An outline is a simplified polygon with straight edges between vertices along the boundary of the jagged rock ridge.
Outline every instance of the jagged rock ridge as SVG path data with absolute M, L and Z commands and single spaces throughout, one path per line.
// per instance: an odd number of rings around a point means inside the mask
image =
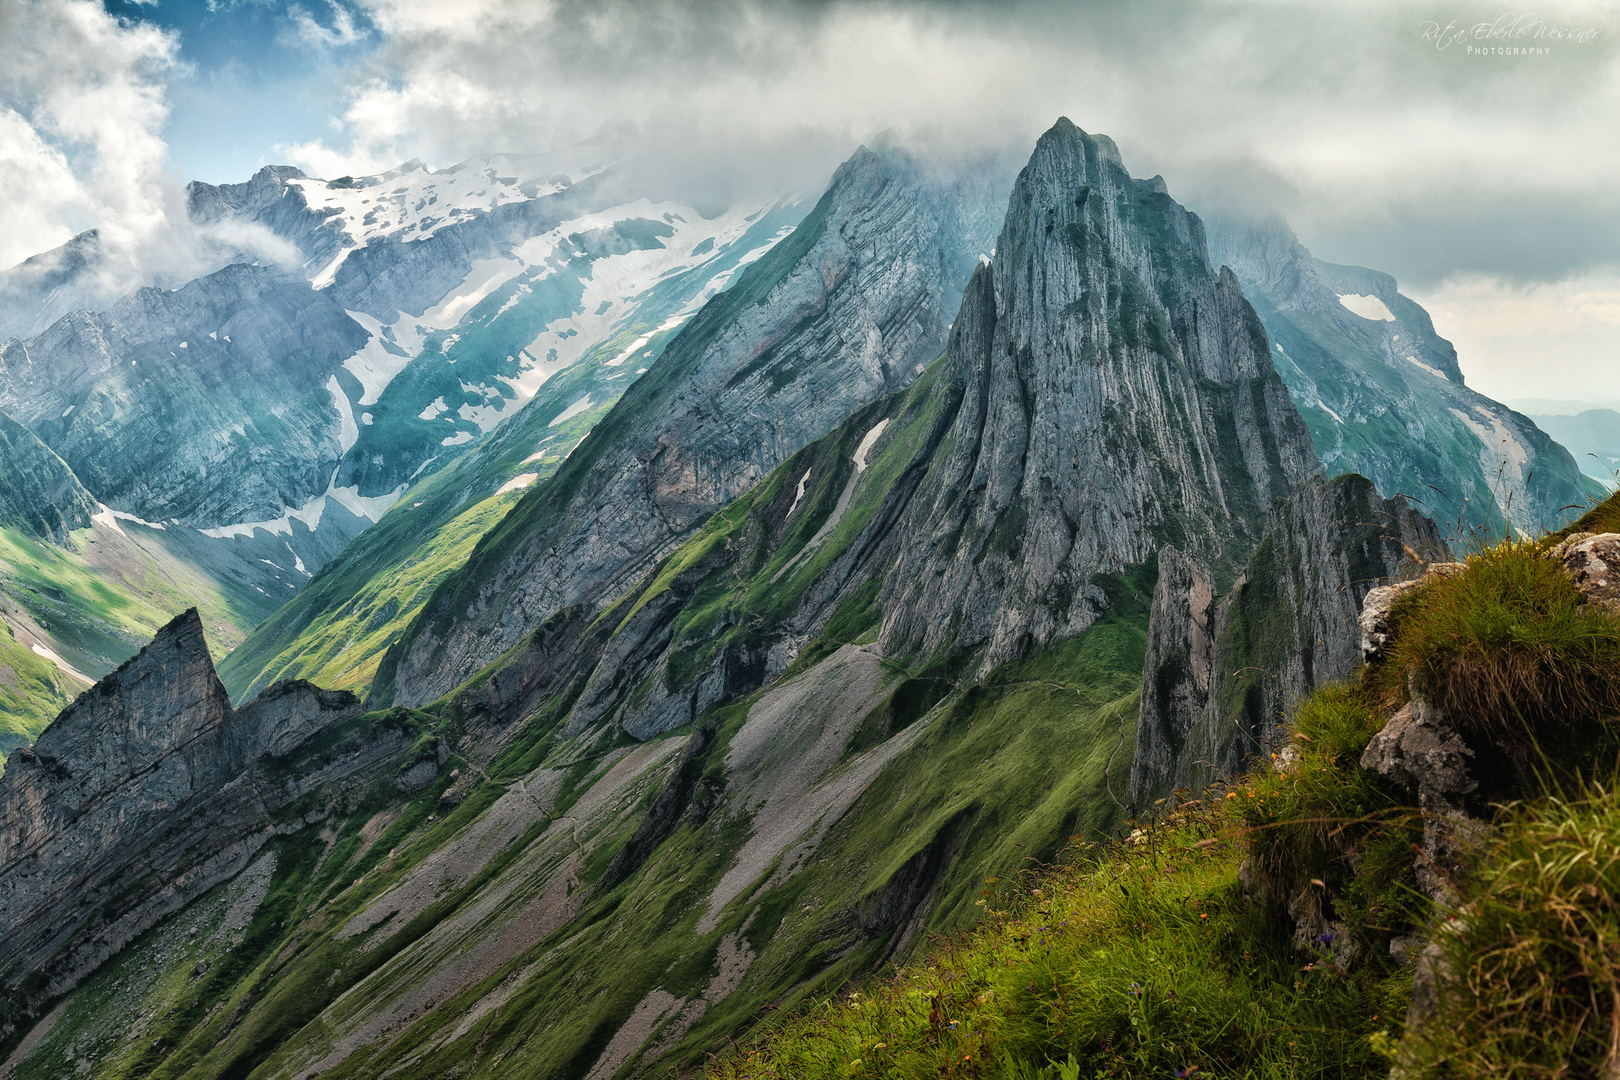
M 645 581 L 611 642 L 577 632 L 590 618 L 557 604 L 557 631 L 549 626 L 458 701 L 506 715 L 519 702 L 534 702 L 589 670 L 566 729 L 571 734 L 615 723 L 639 739 L 687 724 L 711 705 L 751 690 L 781 673 L 843 603 L 874 587 L 883 616 L 877 644 L 886 655 L 914 660 L 970 654 L 979 672 L 1082 632 L 1111 608 L 1105 578 L 1151 561 L 1165 542 L 1183 543 L 1233 577 L 1239 560 L 1264 532 L 1268 507 L 1314 467 L 1306 433 L 1266 355 L 1264 335 L 1229 274 L 1218 275 L 1206 264 L 1197 220 L 1168 198 L 1161 182 L 1131 180 L 1111 143 L 1062 122 L 1045 135 L 1018 181 L 993 263 L 980 266 L 969 283 L 944 356 L 911 391 L 860 412 L 792 463 L 795 476 L 769 490 L 770 506 L 751 509 L 765 533 L 693 541 L 700 554 L 678 559 L 679 573 Z M 770 574 L 771 618 L 737 600 L 739 610 L 690 615 L 737 575 L 760 574 L 790 542 L 798 552 Z M 438 695 L 450 678 L 432 678 L 431 622 L 394 678 L 421 702 Z M 437 600 L 446 636 L 475 640 L 496 620 L 465 593 L 453 604 Z M 544 489 L 504 523 L 512 549 L 548 534 L 520 534 Z M 492 592 L 495 573 L 475 556 L 462 576 Z
M 947 271 L 971 259 L 982 241 L 934 212 L 939 196 L 904 158 L 861 150 L 838 170 L 821 202 L 797 230 L 689 323 L 650 372 L 635 384 L 549 483 L 536 488 L 441 589 L 378 674 L 383 697 L 407 704 L 429 701 L 463 681 L 561 610 L 577 603 L 599 604 L 622 592 L 716 509 L 735 498 L 804 444 L 827 433 L 858 407 L 909 384 L 943 347 L 950 304 L 959 293 Z
M 29 998 L 60 995 L 143 930 L 240 870 L 277 831 L 272 812 L 299 795 L 299 782 L 267 785 L 251 774 L 260 759 L 289 753 L 317 734 L 358 714 L 358 701 L 349 693 L 323 691 L 306 683 L 282 683 L 241 710 L 234 710 L 212 667 L 199 615 L 194 608 L 173 620 L 138 655 L 76 699 L 30 748 L 14 752 L 0 781 L 0 925 L 0 981 L 14 988 L 26 982 Z
M 1231 274 L 1210 271 L 1200 222 L 1170 198 L 1161 180 L 1132 180 L 1109 139 L 1086 135 L 1064 119 L 1043 137 L 1014 187 L 992 272 L 987 269 L 953 358 L 964 386 L 961 408 L 908 511 L 904 543 L 883 590 L 885 650 L 907 653 L 983 647 L 982 669 L 1081 631 L 1095 618 L 1104 597 L 1090 579 L 1148 561 L 1163 543 L 1176 542 L 1213 561 L 1231 560 L 1258 539 L 1267 506 L 1317 467 L 1302 425 L 1267 359 L 1266 338 Z
M 1210 569 L 1169 545 L 1159 555 L 1132 770 L 1131 799 L 1143 809 L 1177 788 L 1200 789 L 1216 778 L 1235 775 L 1267 747 L 1275 745 L 1290 709 L 1322 684 L 1349 674 L 1361 660 L 1361 608 L 1368 593 L 1395 577 L 1447 555 L 1439 528 L 1404 499 L 1383 500 L 1368 479 L 1354 474 L 1308 481 L 1272 510 L 1269 529 L 1230 591 L 1221 597 Z

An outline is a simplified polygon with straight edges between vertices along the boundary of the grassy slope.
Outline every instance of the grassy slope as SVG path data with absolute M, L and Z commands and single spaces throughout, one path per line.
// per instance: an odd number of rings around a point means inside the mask
M 84 675 L 95 678 L 108 673 L 146 644 L 157 630 L 185 608 L 199 607 L 216 659 L 241 640 L 253 623 L 267 614 L 268 604 L 255 594 L 169 553 L 161 533 L 132 525 L 127 533 L 98 522 L 92 528 L 74 531 L 68 547 L 59 547 L 11 529 L 0 529 L 0 612 L 24 629 L 31 645 L 35 637 Z M 25 697 L 0 711 L 31 718 L 21 724 L 31 740 L 66 702 L 37 681 Z
M 550 428 L 548 416 L 519 416 L 487 447 L 474 450 L 416 483 L 384 517 L 321 570 L 299 594 L 259 625 L 220 665 L 220 676 L 236 701 L 243 702 L 279 678 L 305 678 L 333 688 L 364 689 L 384 654 L 444 579 L 462 565 L 475 545 L 522 497 L 521 491 L 496 492 L 513 477 L 530 472 L 542 484 L 555 472 L 567 453 L 610 408 L 610 401 Z M 539 460 L 526 462 L 538 442 L 548 444 Z
M 1075 852 L 1072 864 L 1052 874 L 1015 881 L 988 878 L 980 898 L 986 917 L 976 929 L 891 978 L 874 981 L 840 999 L 820 1000 L 773 1031 L 763 1031 L 710 1066 L 710 1074 L 727 1080 L 838 1077 L 939 1078 L 1236 1076 L 1272 1078 L 1368 1076 L 1388 1068 L 1368 1039 L 1386 1028 L 1399 996 L 1377 982 L 1342 975 L 1326 963 L 1310 967 L 1279 940 L 1261 910 L 1245 902 L 1238 879 L 1244 845 L 1235 814 L 1195 806 L 1110 847 L 1099 860 L 1097 850 Z
M 1613 1032 L 1620 1029 L 1620 970 L 1612 945 L 1620 934 L 1620 822 L 1611 793 L 1618 746 L 1613 719 L 1615 615 L 1571 604 L 1569 581 L 1542 556 L 1546 541 L 1482 549 L 1462 575 L 1433 580 L 1396 608 L 1396 651 L 1388 666 L 1316 692 L 1294 718 L 1293 765 L 1235 778 L 1102 852 L 1078 851 L 1069 866 L 1013 884 L 988 880 L 983 924 L 896 974 L 840 998 L 815 1000 L 786 1021 L 770 1022 L 709 1065 L 709 1075 L 726 1080 L 850 1078 L 1174 1076 L 1341 1077 L 1385 1074 L 1394 1061 L 1411 1077 L 1598 1075 L 1615 1066 Z M 1471 738 L 1510 730 L 1503 720 L 1529 721 L 1539 766 L 1489 778 L 1496 830 L 1473 873 L 1462 871 L 1462 912 L 1433 911 L 1417 890 L 1412 858 L 1422 827 L 1404 792 L 1358 767 L 1362 751 L 1404 695 L 1412 672 L 1434 700 L 1468 699 Z M 1448 967 L 1434 1020 L 1405 1029 L 1413 972 L 1391 959 L 1389 945 L 1405 934 L 1438 930 Z M 1337 930 L 1301 943 L 1285 910 L 1327 912 Z M 1612 498 L 1582 521 L 1586 529 L 1611 528 L 1620 518 L 1620 499 Z M 1569 629 L 1573 611 L 1578 622 L 1607 621 L 1604 640 Z
M 463 1076 L 582 1076 L 606 1040 L 651 988 L 695 995 L 715 971 L 720 940 L 748 924 L 745 937 L 759 954 L 742 985 L 666 1056 L 695 1065 L 706 1050 L 751 1024 L 764 1005 L 788 1005 L 862 975 L 894 946 L 894 930 L 868 937 L 850 917 L 936 837 L 948 836 L 958 856 L 936 889 L 928 930 L 949 933 L 973 921 L 979 881 L 1054 855 L 1075 832 L 1104 835 L 1118 818 L 1103 775 L 1108 764 L 1116 791 L 1129 775 L 1128 746 L 1113 753 L 1130 726 L 1145 635 L 1145 596 L 1132 611 L 1043 656 L 1000 670 L 981 688 L 949 699 L 920 722 L 927 726 L 854 805 L 805 868 L 778 887 L 733 905 L 710 933 L 697 932 L 701 903 L 749 832 L 743 820 L 719 815 L 679 827 L 649 859 L 645 872 L 592 897 L 586 909 L 527 953 L 329 1075 L 367 1075 L 386 1062 L 402 1077 L 438 1077 L 459 1066 Z M 349 807 L 321 838 L 313 828 L 277 841 L 277 866 L 269 897 L 254 915 L 247 945 L 227 950 L 212 933 L 230 884 L 151 931 L 68 999 L 67 1014 L 14 1075 L 25 1078 L 59 1075 L 65 1061 L 96 1048 L 101 1077 L 241 1075 L 268 1056 L 274 1061 L 322 1033 L 309 1019 L 458 907 L 526 845 L 519 842 L 471 885 L 453 890 L 414 922 L 365 939 L 336 940 L 335 927 L 478 818 L 508 783 L 501 779 L 534 748 L 584 777 L 605 749 L 567 765 L 578 749 L 554 743 L 555 726 L 541 723 L 510 748 L 506 760 L 443 821 L 432 818 L 447 777 L 405 807 L 387 828 L 360 835 L 379 807 L 362 799 Z M 471 1004 L 509 980 L 513 991 L 489 1022 L 455 1035 Z M 716 770 L 750 703 L 728 706 L 706 768 Z M 581 878 L 585 884 L 600 878 L 612 846 L 593 851 Z
M 6 754 L 17 747 L 30 744 L 38 734 L 76 695 L 82 685 L 62 674 L 54 664 L 18 643 L 10 626 L 0 619 L 0 767 Z

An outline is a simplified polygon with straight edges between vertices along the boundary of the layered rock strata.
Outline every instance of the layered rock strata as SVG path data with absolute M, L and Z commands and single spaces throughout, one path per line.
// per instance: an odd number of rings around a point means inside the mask
M 305 683 L 281 683 L 241 710 L 233 709 L 212 665 L 196 609 L 174 619 L 135 657 L 84 693 L 47 728 L 33 747 L 13 753 L 0 780 L 0 926 L 0 982 L 26 985 L 29 996 L 51 997 L 63 992 L 142 931 L 243 868 L 280 825 L 276 813 L 305 790 L 301 777 L 272 784 L 254 770 L 264 759 L 289 753 L 313 737 L 359 714 L 358 701 L 350 693 L 325 691 Z
M 828 433 L 858 408 L 910 384 L 943 347 L 964 252 L 977 252 L 980 239 L 938 212 L 939 193 L 908 164 L 864 149 L 839 168 L 818 206 L 796 230 L 690 321 L 649 372 L 638 380 L 550 481 L 536 488 L 442 588 L 380 670 L 381 699 L 413 705 L 432 700 L 476 673 L 558 612 L 579 603 L 597 607 L 628 588 L 714 511 L 737 497 L 802 446 Z

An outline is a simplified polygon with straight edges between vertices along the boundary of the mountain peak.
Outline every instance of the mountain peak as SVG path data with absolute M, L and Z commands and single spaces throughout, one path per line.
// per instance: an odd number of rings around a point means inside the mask
M 295 749 L 310 737 L 358 714 L 355 697 L 292 684 L 236 713 L 215 671 L 199 611 L 191 607 L 168 622 L 138 654 L 82 694 L 44 731 L 32 748 L 15 752 L 0 780 L 0 926 L 0 980 L 15 983 L 19 972 L 44 971 L 48 976 L 47 996 L 63 992 L 108 956 L 176 907 L 237 871 L 272 834 L 264 795 L 243 777 L 262 757 Z
M 992 269 L 965 300 L 949 349 L 963 383 L 963 405 L 912 506 L 911 533 L 934 540 L 906 547 L 884 588 L 882 646 L 889 655 L 936 655 L 949 650 L 983 649 L 983 669 L 1086 629 L 1107 605 L 1093 578 L 1147 562 L 1165 542 L 1193 545 L 1209 560 L 1225 564 L 1259 538 L 1270 503 L 1318 467 L 1305 430 L 1270 362 L 1264 333 L 1231 275 L 1217 276 L 1208 267 L 1201 223 L 1165 193 L 1133 180 L 1105 142 L 1062 119 L 1041 138 L 1013 190 Z

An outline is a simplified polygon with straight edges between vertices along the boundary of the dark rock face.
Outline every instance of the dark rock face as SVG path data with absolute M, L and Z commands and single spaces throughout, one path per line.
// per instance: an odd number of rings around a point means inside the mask
M 742 493 L 799 448 L 830 431 L 858 408 L 909 384 L 942 349 L 957 284 L 949 275 L 981 249 L 983 238 L 960 231 L 971 215 L 938 216 L 939 194 L 907 162 L 862 150 L 838 170 L 821 202 L 800 227 L 689 323 L 650 372 L 636 382 L 551 481 L 536 488 L 445 585 L 381 669 L 379 685 L 398 704 L 428 702 L 466 679 L 559 611 L 577 604 L 597 605 L 625 590 L 716 509 Z
M 315 734 L 358 714 L 357 698 L 300 684 L 283 684 L 242 710 L 234 711 L 210 661 L 200 619 L 194 608 L 167 625 L 142 652 L 84 694 L 47 728 L 33 747 L 13 754 L 0 781 L 0 926 L 0 980 L 14 986 L 28 974 L 43 975 L 45 996 L 61 993 L 157 920 L 241 869 L 275 831 L 271 813 L 296 793 L 266 785 L 251 773 L 259 759 L 291 750 Z
M 1200 222 L 1167 195 L 1162 180 L 1132 180 L 1109 139 L 1087 135 L 1065 119 L 1044 135 L 1015 185 L 984 295 L 965 300 L 951 355 L 963 388 L 960 410 L 908 511 L 904 545 L 883 593 L 885 651 L 903 654 L 982 648 L 982 669 L 1085 629 L 1104 600 L 1091 578 L 1150 560 L 1165 542 L 1180 545 L 1200 559 L 1224 566 L 1259 539 L 1268 505 L 1317 467 L 1306 432 L 1268 359 L 1265 335 L 1231 275 L 1210 271 Z
M 1347 675 L 1362 658 L 1362 602 L 1382 582 L 1412 565 L 1412 554 L 1431 559 L 1446 549 L 1438 528 L 1403 499 L 1383 500 L 1367 479 L 1353 474 L 1328 481 L 1313 477 L 1273 509 L 1270 527 L 1229 594 L 1216 601 L 1213 574 L 1172 547 L 1161 553 L 1150 627 L 1132 780 L 1132 797 L 1142 807 L 1178 787 L 1199 788 L 1217 777 L 1236 773 L 1279 733 L 1289 708 L 1323 683 Z
M 37 433 L 103 502 L 149 521 L 177 520 L 197 528 L 273 518 L 324 490 L 343 449 L 329 382 L 370 335 L 328 297 L 270 268 L 236 265 L 172 291 L 144 288 L 102 314 L 72 313 L 33 339 L 0 345 L 0 407 Z
M 62 544 L 71 530 L 88 527 L 96 503 L 67 465 L 29 430 L 0 411 L 0 524 L 20 528 L 33 536 Z
M 1454 347 L 1436 333 L 1427 311 L 1400 292 L 1394 278 L 1378 271 L 1315 260 L 1282 221 L 1247 223 L 1216 220 L 1209 227 L 1211 258 L 1232 268 L 1267 330 L 1272 361 L 1288 386 L 1329 475 L 1358 473 L 1369 477 L 1386 498 L 1400 493 L 1423 500 L 1436 519 L 1501 532 L 1506 518 L 1516 528 L 1534 534 L 1563 523 L 1570 516 L 1564 507 L 1585 505 L 1599 491 L 1563 447 L 1552 441 L 1532 420 L 1465 386 Z
M 1419 888 L 1431 899 L 1453 908 L 1459 901 L 1455 888 L 1467 861 L 1481 853 L 1489 831 L 1483 822 L 1471 816 L 1465 799 L 1480 786 L 1470 766 L 1475 754 L 1441 712 L 1419 695 L 1390 718 L 1365 749 L 1359 765 L 1415 793 L 1424 823 L 1422 850 L 1414 865 Z

